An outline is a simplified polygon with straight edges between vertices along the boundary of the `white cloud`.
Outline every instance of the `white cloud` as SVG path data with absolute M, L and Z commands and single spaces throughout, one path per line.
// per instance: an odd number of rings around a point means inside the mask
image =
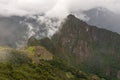
M 54 7 L 54 5 L 56 2 L 56 0 L 52 0 L 52 2 L 49 0 L 0 0 L 0 15 L 6 16 L 17 15 L 23 16 L 24 15 L 34 15 L 44 13 L 49 10 L 53 7 Z
M 64 17 L 70 13 L 71 12 L 80 10 L 81 11 L 87 10 L 95 7 L 104 7 L 109 9 L 117 13 L 120 13 L 120 1 L 118 0 L 88 0 L 90 1 L 86 0 L 0 0 L 0 15 L 5 16 L 17 15 L 21 16 L 26 15 L 35 15 L 39 14 L 44 13 L 49 16 L 56 17 Z

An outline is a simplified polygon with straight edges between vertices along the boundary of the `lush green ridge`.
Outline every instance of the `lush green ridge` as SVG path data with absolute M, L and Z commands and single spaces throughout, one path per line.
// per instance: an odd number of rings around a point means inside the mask
M 66 63 L 58 58 L 57 58 L 54 56 L 43 47 L 41 46 L 30 46 L 26 48 L 21 50 L 16 50 L 9 48 L 0 48 L 2 51 L 2 52 L 6 52 L 8 54 L 6 55 L 1 57 L 0 58 L 1 59 L 5 60 L 6 59 L 6 56 L 9 58 L 9 60 L 5 61 L 1 61 L 0 64 L 0 80 L 105 80 L 101 78 L 100 78 L 96 75 L 88 74 L 81 71 L 72 67 L 71 67 Z M 41 53 L 41 55 L 36 55 L 36 50 Z M 42 50 L 42 53 L 41 52 Z

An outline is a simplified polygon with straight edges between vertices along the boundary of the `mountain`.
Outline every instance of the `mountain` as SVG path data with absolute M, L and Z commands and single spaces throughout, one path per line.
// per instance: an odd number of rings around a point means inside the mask
M 59 28 L 59 31 L 54 34 L 51 38 L 48 37 L 40 39 L 40 40 L 35 38 L 36 36 L 37 35 L 31 36 L 28 40 L 27 46 L 24 47 L 19 49 L 14 49 L 7 47 L 0 47 L 0 75 L 1 73 L 0 79 L 3 80 L 7 79 L 10 80 L 40 80 L 91 80 L 120 80 L 120 49 L 119 51 L 120 45 L 120 36 L 118 33 L 114 32 L 94 26 L 89 25 L 85 22 L 81 20 L 80 20 L 73 15 L 68 15 L 64 22 L 61 24 L 61 28 Z M 33 20 L 35 19 L 30 19 L 26 22 L 37 22 Z
M 99 6 L 98 8 L 94 8 L 87 11 L 84 11 L 83 14 L 84 14 L 90 19 L 86 22 L 89 24 L 97 26 L 101 28 L 104 28 L 115 32 L 120 33 L 120 27 L 119 29 L 120 23 L 119 24 L 120 19 L 120 15 L 109 10 L 105 8 L 100 8 Z
M 58 29 L 57 25 L 58 26 L 60 22 L 55 18 L 50 18 L 46 17 L 43 15 L 34 15 L 33 17 L 31 16 L 25 16 L 19 17 L 21 16 L 16 16 L 4 17 L 0 16 L 0 45 L 3 46 L 7 46 L 16 48 L 17 47 L 23 46 L 26 42 L 29 37 L 34 35 L 35 36 L 39 39 L 43 39 L 42 38 L 50 36 L 51 37 L 54 33 L 54 31 L 55 33 Z M 89 18 L 86 22 L 91 25 L 93 25 L 113 31 L 119 33 L 120 29 L 119 27 L 120 25 L 119 20 L 120 22 L 120 17 L 119 17 L 120 15 L 113 12 L 107 9 L 103 8 L 99 8 L 101 7 L 97 8 L 94 8 L 87 11 L 85 11 L 82 13 L 88 17 L 86 18 Z M 80 14 L 79 11 L 78 14 Z
M 15 49 L 8 47 L 0 47 L 0 80 L 105 80 L 105 79 L 94 74 L 87 73 L 82 71 L 81 70 L 74 67 L 70 65 L 63 60 L 58 57 L 51 52 L 43 46 L 42 46 L 41 42 L 33 37 L 31 37 L 28 41 L 28 46 L 22 47 L 24 48 Z M 45 39 L 49 41 L 49 39 L 47 38 Z M 47 44 L 50 45 L 52 44 Z
M 105 78 L 108 80 L 119 80 L 120 64 L 120 43 L 120 35 L 117 33 L 104 29 L 89 25 L 83 21 L 80 20 L 73 15 L 69 15 L 66 19 L 65 21 L 62 25 L 62 27 L 51 39 L 47 38 L 40 40 L 39 41 L 39 45 L 45 46 L 44 47 L 56 56 L 65 61 L 70 65 L 78 68 L 86 72 L 93 73 Z

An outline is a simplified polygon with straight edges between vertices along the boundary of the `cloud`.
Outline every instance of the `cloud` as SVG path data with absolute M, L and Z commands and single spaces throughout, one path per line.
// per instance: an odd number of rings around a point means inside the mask
M 20 16 L 31 15 L 38 15 L 43 13 L 47 15 L 47 16 L 56 17 L 60 17 L 58 18 L 62 17 L 62 18 L 66 16 L 67 15 L 72 12 L 80 10 L 78 11 L 81 11 L 88 10 L 95 7 L 103 7 L 108 9 L 114 12 L 119 13 L 120 13 L 120 1 L 118 0 L 88 0 L 90 1 L 86 0 L 0 0 L 0 15 L 5 16 L 9 16 L 16 15 Z
M 0 14 L 4 16 L 8 16 L 17 15 L 21 16 L 28 15 L 34 15 L 44 13 L 49 10 L 53 7 L 56 1 L 54 0 L 52 0 L 52 2 L 49 0 L 0 0 Z

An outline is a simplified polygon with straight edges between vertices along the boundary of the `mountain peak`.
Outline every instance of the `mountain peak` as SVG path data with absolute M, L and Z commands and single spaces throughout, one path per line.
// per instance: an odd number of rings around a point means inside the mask
M 85 23 L 85 22 L 81 20 L 74 15 L 73 14 L 69 14 L 66 19 L 69 21 L 77 21 L 78 23 L 82 23 L 80 22 L 84 23 Z
M 82 33 L 86 32 L 87 27 L 88 29 L 88 24 L 85 22 L 81 20 L 74 16 L 75 15 L 69 14 L 71 15 L 68 15 L 65 22 L 64 21 L 62 28 L 63 26 L 62 31 L 63 32 L 65 32 L 65 34 L 68 30 L 68 33 L 72 33 L 75 32 L 76 34 L 80 34 L 80 32 L 84 32 Z
M 71 19 L 72 18 L 77 18 L 72 14 L 70 14 L 66 17 Z
M 71 14 L 69 14 L 66 19 L 72 21 L 76 20 L 80 21 L 75 15 Z

